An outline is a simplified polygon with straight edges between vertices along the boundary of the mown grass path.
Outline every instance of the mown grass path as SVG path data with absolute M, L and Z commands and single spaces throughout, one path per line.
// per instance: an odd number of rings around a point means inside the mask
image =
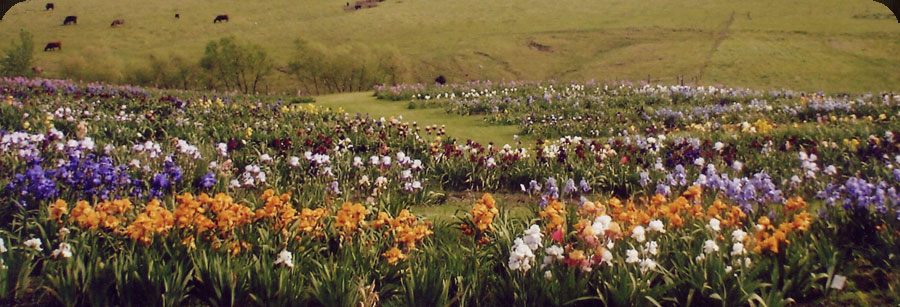
M 379 100 L 373 96 L 373 92 L 351 93 L 327 95 L 316 97 L 316 105 L 323 107 L 329 107 L 336 111 L 343 107 L 344 112 L 354 114 L 358 112 L 374 118 L 384 117 L 388 119 L 392 116 L 402 116 L 404 121 L 417 123 L 423 128 L 427 125 L 445 125 L 447 134 L 462 142 L 469 139 L 485 144 L 492 142 L 498 146 L 514 142 L 514 137 L 518 132 L 518 127 L 514 125 L 506 126 L 493 126 L 483 121 L 482 116 L 461 116 L 453 114 L 449 114 L 442 108 L 409 109 L 407 101 L 395 101 Z

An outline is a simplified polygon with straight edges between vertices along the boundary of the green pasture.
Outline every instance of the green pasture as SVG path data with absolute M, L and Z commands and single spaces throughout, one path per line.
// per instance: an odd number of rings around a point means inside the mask
M 897 90 L 900 83 L 900 26 L 883 5 L 867 0 L 784 1 L 780 0 L 723 1 L 701 0 L 666 1 L 662 0 L 635 1 L 613 0 L 498 1 L 472 0 L 437 1 L 423 0 L 387 0 L 375 8 L 345 13 L 345 0 L 200 1 L 196 0 L 55 0 L 56 11 L 44 11 L 45 1 L 27 1 L 12 8 L 0 24 L 0 48 L 11 46 L 21 28 L 34 34 L 37 49 L 36 62 L 49 77 L 64 77 L 59 68 L 65 63 L 79 63 L 96 71 L 96 77 L 119 83 L 133 71 L 146 65 L 149 56 L 179 55 L 196 61 L 208 41 L 229 35 L 261 45 L 272 56 L 277 67 L 284 68 L 293 54 L 293 41 L 300 38 L 335 48 L 355 44 L 398 49 L 409 67 L 403 76 L 407 82 L 429 82 L 442 73 L 452 82 L 481 79 L 504 80 L 646 80 L 668 84 L 680 82 L 744 87 L 851 92 Z M 268 81 L 269 92 L 295 92 L 296 84 L 288 75 L 277 71 Z M 40 52 L 49 41 L 63 41 L 62 52 Z M 78 15 L 78 26 L 61 26 L 66 15 Z M 228 13 L 231 22 L 213 25 L 214 16 Z M 125 26 L 110 29 L 110 23 L 117 18 L 125 19 Z

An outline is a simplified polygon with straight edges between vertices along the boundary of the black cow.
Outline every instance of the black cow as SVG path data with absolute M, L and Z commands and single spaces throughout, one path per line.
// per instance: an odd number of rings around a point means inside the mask
M 77 24 L 77 16 L 67 16 L 64 21 L 64 25 L 73 24 Z
M 175 16 L 176 19 L 180 19 L 180 14 L 176 13 Z
M 223 22 L 228 22 L 229 20 L 229 18 L 227 14 L 221 14 L 223 15 L 219 15 L 214 19 L 214 23 Z
M 47 43 L 47 44 L 44 49 L 45 53 L 46 51 L 57 50 L 61 50 L 61 42 L 59 41 L 55 42 L 53 42 Z
M 444 85 L 445 84 L 447 80 L 446 79 L 443 75 L 439 75 L 435 80 L 435 83 L 442 85 Z
M 54 10 L 55 8 L 55 7 L 54 3 L 48 3 L 45 5 L 45 9 L 48 10 Z

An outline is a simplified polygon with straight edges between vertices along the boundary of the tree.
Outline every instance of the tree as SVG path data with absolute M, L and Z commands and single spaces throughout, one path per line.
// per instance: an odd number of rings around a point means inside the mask
M 295 52 L 295 57 L 288 65 L 288 72 L 304 86 L 306 92 L 311 92 L 309 87 L 311 83 L 316 95 L 323 93 L 325 87 L 323 74 L 325 65 L 324 59 L 326 55 L 319 46 L 314 46 L 310 43 L 306 41 L 297 39 L 295 42 L 296 47 Z
M 6 57 L 0 60 L 0 72 L 5 76 L 28 76 L 32 73 L 30 69 L 33 58 L 34 47 L 32 34 L 20 29 L 20 44 L 16 45 L 15 43 L 9 48 L 5 50 Z
M 272 72 L 272 64 L 264 50 L 259 45 L 240 43 L 233 37 L 226 37 L 216 41 L 211 41 L 207 44 L 205 52 L 200 64 L 203 69 L 215 80 L 220 80 L 227 90 L 235 89 L 247 93 L 256 92 L 260 83 L 264 81 L 264 78 Z
M 336 46 L 328 48 L 302 40 L 295 41 L 296 48 L 294 57 L 288 64 L 286 72 L 297 80 L 309 93 L 312 88 L 316 94 L 367 90 L 378 84 L 399 82 L 400 74 L 405 71 L 402 57 L 396 49 L 381 47 L 372 47 L 356 44 Z

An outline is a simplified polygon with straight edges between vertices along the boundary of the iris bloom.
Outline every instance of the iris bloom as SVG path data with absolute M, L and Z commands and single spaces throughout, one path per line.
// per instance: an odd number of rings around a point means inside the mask
M 626 258 L 625 262 L 629 264 L 631 264 L 639 262 L 640 260 L 638 256 L 639 254 L 637 250 L 633 249 L 630 249 L 626 251 Z
M 283 249 L 278 255 L 276 260 L 273 265 L 279 265 L 279 264 L 292 268 L 294 267 L 292 260 L 292 254 L 285 249 Z
M 72 251 L 71 247 L 68 243 L 62 242 L 61 241 L 58 248 L 53 251 L 52 252 L 51 256 L 54 258 L 59 258 L 57 257 L 61 256 L 64 258 L 68 258 L 72 257 Z
M 720 220 L 716 219 L 717 218 L 712 218 L 707 226 L 708 229 L 710 229 L 715 232 L 719 232 L 721 229 L 721 224 Z
M 658 220 L 653 220 L 649 223 L 648 230 L 663 233 L 667 232 L 666 231 L 663 222 L 657 219 Z
M 25 246 L 33 249 L 38 252 L 39 252 L 43 251 L 42 246 L 41 248 L 42 242 L 37 238 L 33 238 L 28 240 L 23 243 Z
M 704 253 L 709 254 L 715 253 L 719 251 L 719 247 L 714 240 L 707 240 L 704 242 L 703 249 Z
M 636 241 L 640 242 L 644 242 L 646 238 L 645 235 L 645 228 L 642 226 L 637 226 L 632 230 L 632 235 L 630 236 L 636 240 Z
M 640 271 L 643 273 L 647 271 L 651 271 L 656 269 L 657 265 L 657 263 L 653 260 L 648 258 L 641 261 L 640 266 Z
M 732 250 L 730 254 L 733 256 L 736 256 L 745 254 L 746 250 L 745 251 L 743 243 L 739 242 L 737 242 L 733 244 Z
M 733 241 L 737 242 L 741 242 L 742 241 L 746 238 L 747 234 L 747 233 L 740 229 L 735 229 L 732 233 L 732 237 Z

